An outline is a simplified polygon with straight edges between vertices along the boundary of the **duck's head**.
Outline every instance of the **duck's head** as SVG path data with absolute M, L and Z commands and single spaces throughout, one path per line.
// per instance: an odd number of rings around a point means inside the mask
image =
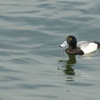
M 65 40 L 60 46 L 61 48 L 62 46 L 62 48 L 67 46 L 68 44 L 70 48 L 75 49 L 77 45 L 77 41 L 75 37 L 71 35 L 69 36 L 65 39 Z

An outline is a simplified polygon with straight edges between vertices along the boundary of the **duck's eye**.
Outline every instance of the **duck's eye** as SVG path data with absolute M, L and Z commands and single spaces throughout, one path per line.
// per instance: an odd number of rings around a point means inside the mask
M 72 40 L 72 38 L 69 38 L 69 40 Z

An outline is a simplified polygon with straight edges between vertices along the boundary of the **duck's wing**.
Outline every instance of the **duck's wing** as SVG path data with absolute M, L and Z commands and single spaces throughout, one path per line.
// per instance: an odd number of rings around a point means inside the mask
M 89 44 L 91 42 L 85 41 L 81 41 L 77 43 L 77 47 L 80 47 L 82 49 L 86 48 Z
M 92 42 L 85 41 L 81 41 L 77 43 L 77 46 L 80 47 L 80 48 L 85 54 L 93 52 L 97 50 L 98 46 L 96 43 Z

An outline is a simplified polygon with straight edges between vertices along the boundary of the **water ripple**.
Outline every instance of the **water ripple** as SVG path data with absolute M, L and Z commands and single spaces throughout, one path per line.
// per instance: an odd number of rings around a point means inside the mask
M 34 89 L 47 88 L 51 88 L 55 87 L 60 88 L 57 86 L 45 84 L 33 84 L 35 85 L 27 84 L 20 84 L 16 86 L 16 87 L 24 89 Z
M 20 71 L 14 70 L 5 68 L 1 66 L 0 67 L 0 72 L 8 72 L 6 73 L 10 72 L 8 73 L 12 72 L 19 73 L 23 73 Z

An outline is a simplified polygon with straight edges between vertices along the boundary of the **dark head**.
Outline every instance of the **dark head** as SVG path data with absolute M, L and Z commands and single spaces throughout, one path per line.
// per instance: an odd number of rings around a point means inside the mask
M 68 36 L 64 42 L 60 45 L 60 47 L 64 47 L 68 45 L 69 45 L 69 48 L 74 49 L 75 49 L 77 45 L 77 41 L 75 37 L 71 35 L 69 36 Z
M 66 40 L 70 48 L 75 49 L 77 45 L 77 41 L 75 37 L 70 35 L 70 36 L 67 37 Z

